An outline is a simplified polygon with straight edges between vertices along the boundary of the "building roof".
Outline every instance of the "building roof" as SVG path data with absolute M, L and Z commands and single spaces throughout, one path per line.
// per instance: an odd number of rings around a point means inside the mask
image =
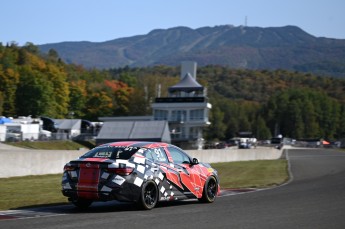
M 119 117 L 99 117 L 98 119 L 103 122 L 114 121 L 148 121 L 153 120 L 153 117 L 151 116 L 121 116 Z
M 170 143 L 171 141 L 169 129 L 167 121 L 110 121 L 104 123 L 96 139 L 96 144 L 102 144 L 107 142 L 118 141 L 135 140 L 156 141 L 160 141 Z
M 192 76 L 190 73 L 187 73 L 184 77 L 180 82 L 173 86 L 169 87 L 169 92 L 181 91 L 188 92 L 197 91 L 201 91 L 205 88 L 197 82 Z
M 73 129 L 80 130 L 81 126 L 81 119 L 53 119 L 54 121 L 57 125 L 57 129 L 64 130 L 71 130 Z

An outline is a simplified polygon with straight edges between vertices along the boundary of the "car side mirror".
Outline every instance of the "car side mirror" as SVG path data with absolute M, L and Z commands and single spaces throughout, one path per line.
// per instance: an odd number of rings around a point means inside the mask
M 200 164 L 199 163 L 199 162 L 197 158 L 193 158 L 192 161 L 192 165 Z

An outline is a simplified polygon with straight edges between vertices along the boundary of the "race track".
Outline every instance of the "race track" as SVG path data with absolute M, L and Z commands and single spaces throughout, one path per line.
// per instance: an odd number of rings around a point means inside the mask
M 226 191 L 212 204 L 202 204 L 197 201 L 186 201 L 175 203 L 164 203 L 150 211 L 139 211 L 132 204 L 114 202 L 93 204 L 87 211 L 82 212 L 69 205 L 0 212 L 0 228 L 52 229 L 57 228 L 124 228 L 128 229 L 137 228 L 189 228 L 193 229 L 206 228 L 330 228 L 345 228 L 345 152 L 330 150 L 313 149 L 305 150 L 291 150 L 285 150 L 285 155 L 289 159 L 291 178 L 289 182 L 279 187 L 263 190 L 238 194 Z

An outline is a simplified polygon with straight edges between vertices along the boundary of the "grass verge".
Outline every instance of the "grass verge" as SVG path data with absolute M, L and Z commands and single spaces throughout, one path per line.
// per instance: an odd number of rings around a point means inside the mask
M 8 178 L 0 178 L 0 191 L 1 195 L 0 202 L 0 210 L 6 210 L 39 205 L 60 204 L 67 203 L 67 198 L 61 194 L 61 187 L 60 185 L 62 174 L 56 174 L 52 175 L 29 176 Z M 221 188 L 261 188 L 284 183 L 288 179 L 287 162 L 286 160 L 266 160 L 264 161 L 230 162 L 212 164 L 213 167 L 218 170 Z
M 77 150 L 81 148 L 91 148 L 95 147 L 95 143 L 94 145 L 91 141 L 84 141 L 86 142 L 78 141 L 79 142 L 71 141 L 22 141 L 18 142 L 6 142 L 6 144 L 18 147 L 30 149 L 54 150 Z
M 0 178 L 0 191 L 1 195 L 0 202 L 0 210 L 4 210 L 30 206 L 50 204 L 63 203 L 67 203 L 67 199 L 61 193 L 61 182 L 62 174 L 56 174 L 52 175 L 47 175 L 29 176 L 6 178 Z
M 220 179 L 221 188 L 262 188 L 279 185 L 287 181 L 289 177 L 287 161 L 282 159 L 278 160 L 266 160 L 250 161 L 236 162 L 216 163 L 212 165 L 218 172 Z

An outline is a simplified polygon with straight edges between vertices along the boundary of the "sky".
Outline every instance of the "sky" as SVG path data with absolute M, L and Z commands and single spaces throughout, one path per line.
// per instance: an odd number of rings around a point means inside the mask
M 239 26 L 243 25 L 259 27 L 279 27 L 289 25 L 297 26 L 313 36 L 330 38 L 345 39 L 345 0 L 339 0 L 168 0 L 41 0 L 0 0 L 0 41 L 3 45 L 14 42 L 20 45 L 30 42 L 36 45 L 69 41 L 82 41 L 101 42 L 120 38 L 146 34 L 155 29 L 167 29 L 179 26 L 184 26 L 194 29 L 207 26 L 212 27 L 219 25 L 229 25 Z

